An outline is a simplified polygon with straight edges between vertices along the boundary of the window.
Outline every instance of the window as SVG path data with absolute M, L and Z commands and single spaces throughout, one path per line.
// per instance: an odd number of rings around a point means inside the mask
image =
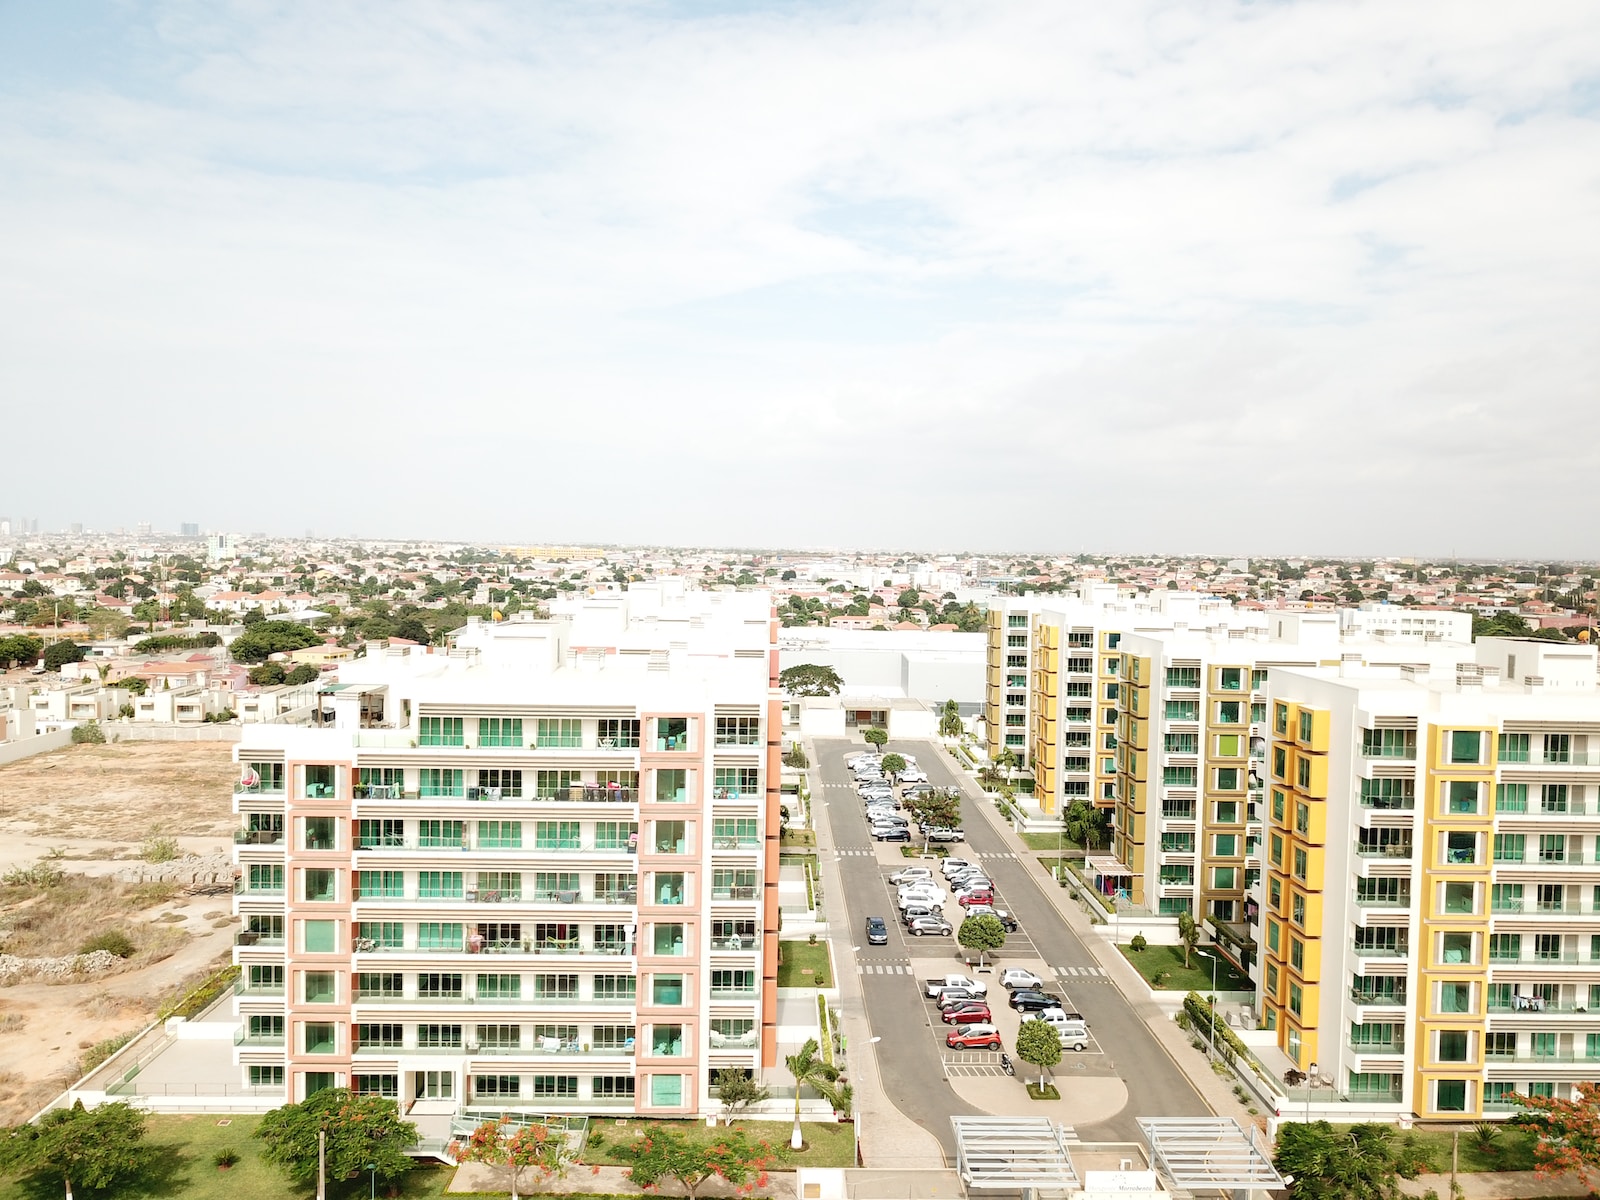
M 1361 784 L 1361 805 L 1368 808 L 1392 810 L 1409 810 L 1414 808 L 1414 781 L 1410 779 L 1362 779 Z
M 1165 704 L 1165 718 L 1170 721 L 1199 721 L 1199 702 L 1188 700 L 1167 700 Z
M 1297 891 L 1291 894 L 1291 919 L 1298 925 L 1303 928 L 1306 922 L 1307 902 L 1304 894 Z M 1395 879 L 1396 883 L 1401 882 Z
M 1214 785 L 1216 791 L 1236 791 L 1242 788 L 1243 771 L 1236 767 L 1224 767 L 1215 769 L 1214 774 Z
M 1567 858 L 1567 839 L 1565 834 L 1541 834 L 1539 838 L 1539 861 L 1543 863 L 1556 863 L 1565 862 Z
M 302 871 L 304 890 L 304 900 L 309 901 L 331 901 L 337 899 L 336 888 L 337 871 L 326 868 L 307 868 Z
M 1285 820 L 1286 800 L 1285 793 L 1277 789 L 1273 789 L 1271 793 L 1271 808 L 1273 819 L 1281 824 Z
M 1275 865 L 1281 866 L 1283 862 L 1284 839 L 1279 834 L 1270 834 L 1269 839 L 1269 860 Z
M 420 972 L 417 977 L 419 996 L 430 999 L 461 999 L 463 995 L 463 974 L 456 972 Z
M 519 769 L 481 769 L 476 773 L 480 795 L 485 799 L 494 798 L 494 793 L 501 797 L 510 798 L 521 797 L 523 793 L 522 777 L 524 773 Z
M 1222 701 L 1217 703 L 1215 720 L 1219 724 L 1238 724 L 1242 722 L 1243 706 L 1240 701 Z
M 636 979 L 633 975 L 601 974 L 594 977 L 594 997 L 597 1001 L 633 1003 L 636 991 Z
M 310 953 L 332 953 L 335 949 L 338 922 L 331 920 L 306 920 L 301 923 L 302 927 L 303 949 Z
M 423 899 L 462 899 L 464 895 L 463 873 L 459 871 L 425 871 L 418 872 L 418 898 Z
M 303 848 L 307 850 L 336 850 L 337 818 L 323 816 L 303 818 Z
M 1192 865 L 1169 864 L 1163 864 L 1160 869 L 1159 879 L 1162 885 L 1173 886 L 1185 886 L 1192 885 L 1194 881 L 1194 869 Z
M 1497 754 L 1499 762 L 1525 764 L 1530 762 L 1530 735 L 1525 733 L 1515 734 L 1501 733 L 1498 738 Z
M 1484 736 L 1481 731 L 1471 730 L 1457 730 L 1449 733 L 1447 762 L 1454 764 L 1476 764 L 1482 762 L 1482 744 Z
M 1470 832 L 1458 831 L 1444 834 L 1444 863 L 1449 865 L 1470 864 L 1476 863 L 1478 859 L 1478 835 Z
M 1470 1034 L 1463 1030 L 1441 1030 L 1437 1035 L 1436 1062 L 1464 1063 L 1469 1061 Z
M 1195 733 L 1165 733 L 1163 749 L 1168 753 L 1192 755 L 1197 754 L 1199 750 L 1199 736 Z
M 1281 927 L 1277 922 L 1269 920 L 1266 924 L 1266 938 L 1268 949 L 1275 954 L 1280 950 Z
M 1251 669 L 1251 691 L 1258 691 L 1262 690 L 1266 684 L 1268 677 L 1268 671 L 1264 669 Z
M 650 1105 L 659 1107 L 683 1105 L 683 1076 L 671 1075 L 651 1074 L 650 1079 Z
M 1464 932 L 1447 932 L 1440 935 L 1440 960 L 1446 964 L 1467 964 L 1475 961 L 1475 943 L 1473 934 Z
M 1308 867 L 1308 856 L 1307 851 L 1301 848 L 1296 848 L 1293 853 L 1293 864 L 1292 873 L 1295 878 L 1302 882 L 1307 881 Z
M 1224 690 L 1243 690 L 1243 669 L 1236 667 L 1224 667 L 1219 669 L 1218 675 L 1219 689 Z
M 1434 1082 L 1435 1094 L 1435 1112 L 1466 1112 L 1468 1105 L 1468 1079 L 1440 1079 Z
M 473 1075 L 472 1080 L 472 1093 L 476 1097 L 485 1099 L 489 1098 L 508 1099 L 519 1098 L 521 1094 L 521 1077 L 514 1075 Z
M 688 771 L 684 769 L 673 769 L 655 771 L 656 784 L 655 801 L 665 803 L 684 803 L 688 801 Z
M 1568 784 L 1546 784 L 1541 786 L 1541 811 L 1547 813 L 1564 813 L 1568 811 Z
M 1009 648 L 1025 648 L 1027 645 L 1027 634 L 1008 634 L 1006 640 L 1006 646 Z
M 309 798 L 331 798 L 335 795 L 337 770 L 332 764 L 307 765 L 304 769 L 305 795 Z
M 756 974 L 754 970 L 746 969 L 714 969 L 711 973 L 711 992 L 713 997 L 754 995 L 756 987 Z
M 1198 768 L 1194 766 L 1165 766 L 1163 770 L 1163 784 L 1167 786 L 1185 787 L 1196 788 L 1198 781 Z
M 450 950 L 460 952 L 465 946 L 462 923 L 458 922 L 435 922 L 425 921 L 418 924 L 418 948 L 423 949 Z
M 1236 734 L 1221 734 L 1216 737 L 1215 742 L 1217 755 L 1223 757 L 1239 757 L 1245 752 L 1245 741 L 1242 735 Z
M 1187 833 L 1162 833 L 1161 848 L 1163 852 L 1192 853 L 1194 849 L 1194 835 L 1191 831 Z
M 653 927 L 653 953 L 660 956 L 681 956 L 685 954 L 685 926 L 681 923 L 656 923 Z
M 680 820 L 659 820 L 652 823 L 652 847 L 654 852 L 660 854 L 683 854 L 687 852 L 687 822 Z
M 727 717 L 718 715 L 715 719 L 715 741 L 718 746 L 753 746 L 759 744 L 760 736 L 760 723 L 757 717 L 749 716 Z
M 1288 985 L 1288 1008 L 1291 1013 L 1298 1018 L 1303 1016 L 1303 988 L 1291 981 Z
M 583 744 L 582 733 L 582 720 L 574 718 L 539 718 L 537 722 L 537 745 L 541 748 L 581 748 Z
M 683 905 L 686 901 L 686 876 L 684 872 L 654 872 L 653 877 L 653 902 L 660 905 Z
M 1491 889 L 1491 905 L 1494 910 L 1500 912 L 1518 912 L 1523 910 L 1524 892 L 1522 883 L 1509 884 L 1496 882 Z
M 458 1024 L 419 1024 L 417 1028 L 417 1045 L 419 1049 L 459 1049 L 462 1044 L 462 1027 Z
M 717 767 L 714 772 L 714 782 L 715 794 L 717 798 L 748 796 L 756 796 L 760 790 L 759 769 L 751 767 Z M 1008 713 L 1006 722 L 1010 723 L 1012 715 Z
M 1166 671 L 1166 687 L 1171 688 L 1199 689 L 1200 685 L 1200 668 L 1196 666 L 1168 667 Z
M 399 819 L 389 818 L 385 819 L 361 819 L 356 822 L 356 849 L 385 848 L 399 848 L 405 846 L 404 821 Z
M 1443 887 L 1443 901 L 1444 911 L 1449 914 L 1472 914 L 1477 910 L 1476 885 L 1469 882 L 1446 882 Z
M 1282 703 L 1274 705 L 1273 714 L 1273 724 L 1274 732 L 1279 735 L 1286 735 L 1288 728 L 1288 707 Z
M 1364 757 L 1415 758 L 1416 731 L 1408 729 L 1362 729 L 1362 753 Z
M 631 1076 L 600 1076 L 593 1079 L 592 1086 L 592 1095 L 596 1100 L 607 1099 L 632 1099 L 635 1094 L 635 1079 Z
M 1158 899 L 1158 911 L 1160 915 L 1170 915 L 1175 916 L 1180 913 L 1192 913 L 1192 908 L 1189 898 L 1184 896 L 1163 896 Z
M 422 746 L 464 746 L 464 719 L 459 717 L 421 717 L 419 721 L 419 731 L 418 744 Z
M 1300 835 L 1309 835 L 1309 805 L 1296 802 L 1295 828 Z
M 489 820 L 477 822 L 478 849 L 513 849 L 522 847 L 522 823 L 518 821 Z M 574 833 L 573 846 L 564 848 L 576 848 L 575 832 L 578 827 L 578 822 L 538 822 L 539 826 L 549 825 L 570 826 Z M 539 848 L 546 848 L 542 842 Z
M 1446 811 L 1451 814 L 1475 814 L 1479 813 L 1481 785 L 1478 781 L 1466 781 L 1454 780 L 1447 783 Z
M 358 1023 L 355 1028 L 355 1037 L 357 1045 L 363 1048 L 386 1048 L 397 1049 L 403 1046 L 404 1025 L 396 1023 Z
M 464 795 L 464 772 L 459 769 L 423 768 L 420 772 L 420 796 L 425 797 L 459 797 Z
M 535 1075 L 531 1077 L 532 1095 L 536 1098 L 558 1099 L 567 1102 L 574 1100 L 578 1094 L 578 1081 L 576 1076 Z
M 524 745 L 523 730 L 523 722 L 521 718 L 493 718 L 478 718 L 478 746 L 483 747 L 507 747 L 520 748 Z
M 281 1065 L 253 1065 L 248 1068 L 249 1087 L 263 1087 L 280 1088 L 284 1086 L 285 1074 L 285 1067 Z
M 394 1099 L 398 1098 L 398 1076 L 393 1074 L 357 1074 L 352 1076 L 352 1091 L 358 1095 L 376 1095 Z
M 1289 961 L 1291 966 L 1298 971 L 1303 969 L 1304 950 L 1303 943 L 1298 939 L 1290 937 L 1289 942 Z
M 304 1022 L 302 1026 L 304 1042 L 304 1054 L 332 1054 L 337 1052 L 337 1025 L 333 1022 Z
M 1493 849 L 1494 861 L 1508 863 L 1524 862 L 1526 835 L 1498 833 L 1493 838 Z
M 521 975 L 498 972 L 497 974 L 479 974 L 476 978 L 476 996 L 478 1000 L 499 1001 L 512 1001 L 521 999 Z
M 1231 890 L 1237 887 L 1238 869 L 1233 867 L 1217 867 L 1212 869 L 1212 888 L 1219 890 Z
M 1572 762 L 1571 751 L 1571 736 L 1566 734 L 1545 734 L 1543 740 L 1543 760 L 1547 763 L 1563 764 Z
M 1438 1011 L 1444 1013 L 1460 1013 L 1465 1014 L 1473 1012 L 1473 1003 L 1472 984 L 1468 982 L 1449 981 L 1438 984 Z
M 1495 803 L 1496 811 L 1510 813 L 1524 813 L 1528 811 L 1528 785 L 1524 783 L 1496 783 Z
M 599 743 L 602 748 L 638 748 L 640 733 L 640 723 L 639 719 L 619 718 L 605 718 L 598 721 L 598 731 Z
M 1239 839 L 1238 834 L 1213 834 L 1213 845 L 1212 852 L 1214 857 L 1238 857 Z

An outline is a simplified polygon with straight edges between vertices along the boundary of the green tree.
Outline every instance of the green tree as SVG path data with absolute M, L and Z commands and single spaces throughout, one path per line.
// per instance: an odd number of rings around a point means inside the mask
M 252 627 L 266 622 L 266 616 L 259 606 L 247 610 L 241 619 L 241 623 L 246 627 L 247 631 Z
M 518 1125 L 505 1118 L 499 1120 L 480 1124 L 465 1141 L 458 1139 L 451 1143 L 452 1156 L 463 1162 L 469 1161 L 510 1168 L 510 1200 L 518 1200 L 525 1171 L 531 1168 L 535 1173 L 535 1185 L 564 1177 L 576 1157 L 565 1131 L 551 1128 L 542 1123 Z
M 286 679 L 286 673 L 282 665 L 276 662 L 267 662 L 251 669 L 248 673 L 248 677 L 251 683 L 257 686 L 276 686 L 284 683 Z
M 960 793 L 951 789 L 935 789 L 928 792 L 917 793 L 903 801 L 904 808 L 919 825 L 926 825 L 929 829 L 937 827 L 954 828 L 960 823 Z M 924 832 L 924 854 L 927 848 L 927 834 Z
M 43 657 L 44 664 L 48 670 L 57 671 L 66 664 L 82 661 L 86 655 L 86 648 L 69 640 L 54 642 L 45 649 Z
M 414 616 L 410 616 L 399 621 L 395 626 L 392 636 L 406 639 L 424 645 L 430 644 L 432 640 L 432 634 L 422 620 Z
M 284 678 L 284 682 L 290 685 L 298 686 L 315 682 L 319 679 L 321 672 L 317 667 L 311 664 L 298 664 L 288 671 Z
M 960 736 L 964 728 L 956 700 L 950 699 L 945 701 L 940 713 L 939 730 L 941 736 L 952 738 Z
M 7 666 L 32 664 L 37 662 L 44 649 L 44 643 L 41 639 L 27 635 L 18 634 L 0 639 L 0 664 Z
M 720 1069 L 713 1080 L 723 1107 L 724 1124 L 730 1125 L 740 1112 L 753 1105 L 762 1103 L 768 1099 L 770 1091 L 744 1069 L 728 1067 Z
M 1109 815 L 1108 810 L 1098 808 L 1086 800 L 1078 799 L 1069 804 L 1063 816 L 1065 831 L 1068 838 L 1092 851 L 1109 838 Z
M 51 1110 L 38 1123 L 15 1127 L 0 1135 L 0 1169 L 29 1171 L 58 1178 L 64 1185 L 67 1200 L 72 1200 L 74 1185 L 91 1190 L 106 1189 L 138 1173 L 150 1161 L 149 1149 L 142 1144 L 146 1131 L 144 1113 L 122 1101 L 86 1108 L 80 1099 L 69 1108 Z
M 241 663 L 262 663 L 272 655 L 320 644 L 323 638 L 314 631 L 292 621 L 270 621 L 264 620 L 249 627 L 229 645 L 229 651 L 234 660 Z
M 881 751 L 888 739 L 888 734 L 884 729 L 876 727 L 868 727 L 863 732 L 863 737 L 865 741 Z
M 1177 914 L 1177 929 L 1180 942 L 1184 947 L 1186 970 L 1190 964 L 1190 955 L 1200 942 L 1202 932 L 1201 927 L 1190 912 L 1183 910 Z
M 629 1161 L 628 1175 L 633 1182 L 646 1189 L 653 1189 L 664 1180 L 677 1179 L 691 1200 L 697 1196 L 698 1188 L 715 1175 L 741 1189 L 751 1183 L 758 1187 L 766 1185 L 766 1168 L 774 1156 L 767 1144 L 751 1142 L 742 1131 L 732 1131 L 708 1141 L 666 1125 L 658 1125 L 631 1145 L 620 1148 L 619 1153 Z
M 780 576 L 780 581 L 785 582 L 789 582 L 795 580 L 797 576 L 796 572 L 792 569 L 785 569 Z
M 1282 1175 L 1294 1177 L 1288 1194 L 1295 1200 L 1397 1200 L 1400 1194 L 1396 1176 L 1415 1177 L 1419 1163 L 1394 1146 L 1394 1129 L 1381 1124 L 1357 1124 L 1338 1130 L 1324 1120 L 1310 1123 L 1287 1122 L 1279 1130 L 1274 1165 Z
M 795 1113 L 790 1146 L 797 1151 L 801 1146 L 800 1115 L 800 1093 L 803 1088 L 810 1087 L 824 1097 L 839 1111 L 849 1111 L 849 1086 L 838 1082 L 841 1071 L 821 1057 L 817 1040 L 812 1038 L 807 1040 L 797 1053 L 785 1057 L 785 1064 L 795 1082 Z
M 897 602 L 900 608 L 905 609 L 916 608 L 921 602 L 920 593 L 914 588 L 907 588 L 900 593 Z
M 374 1095 L 357 1095 L 344 1088 L 330 1088 L 316 1092 L 301 1103 L 282 1106 L 265 1114 L 253 1135 L 266 1143 L 262 1158 L 283 1171 L 296 1186 L 307 1186 L 316 1180 L 318 1159 L 318 1131 L 326 1131 L 326 1177 L 340 1180 L 375 1165 L 378 1177 L 394 1179 L 415 1165 L 405 1151 L 417 1142 L 417 1126 L 401 1119 L 396 1101 Z
M 843 686 L 843 681 L 832 667 L 818 664 L 798 664 L 781 670 L 779 676 L 780 686 L 791 695 L 802 696 L 819 696 L 836 695 Z
M 1050 1023 L 1035 1018 L 1024 1020 L 1020 1026 L 1015 1045 L 1018 1058 L 1040 1068 L 1039 1089 L 1043 1090 L 1046 1085 L 1045 1071 L 1059 1063 L 1061 1056 L 1060 1036 Z
M 992 915 L 985 914 L 974 917 L 970 916 L 963 920 L 957 932 L 957 940 L 964 949 L 976 951 L 982 967 L 986 955 L 998 952 L 1006 942 L 1006 932 L 999 919 Z
M 903 756 L 897 753 L 890 753 L 883 756 L 881 766 L 883 773 L 887 776 L 894 776 L 904 771 L 908 765 Z

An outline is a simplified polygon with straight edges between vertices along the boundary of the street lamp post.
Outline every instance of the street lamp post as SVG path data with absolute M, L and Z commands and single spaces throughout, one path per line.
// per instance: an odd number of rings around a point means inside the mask
M 1305 1105 L 1306 1123 L 1309 1128 L 1310 1121 L 1310 1108 L 1311 1088 L 1318 1071 L 1318 1064 L 1314 1060 L 1308 1064 L 1308 1072 L 1306 1082 L 1306 1094 Z
M 376 1164 L 368 1163 L 367 1168 L 371 1173 L 371 1177 L 370 1196 L 375 1200 L 375 1188 Z

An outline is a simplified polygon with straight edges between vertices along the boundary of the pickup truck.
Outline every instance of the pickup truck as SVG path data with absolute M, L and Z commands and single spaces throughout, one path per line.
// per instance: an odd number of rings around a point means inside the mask
M 975 995 L 984 996 L 987 992 L 987 984 L 970 978 L 961 974 L 952 973 L 924 980 L 925 992 L 928 997 L 937 999 L 946 988 L 963 988 Z

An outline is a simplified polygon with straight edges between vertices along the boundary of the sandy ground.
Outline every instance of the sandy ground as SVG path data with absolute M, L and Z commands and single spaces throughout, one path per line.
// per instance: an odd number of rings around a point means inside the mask
M 0 871 L 60 852 L 54 864 L 69 872 L 103 876 L 127 865 L 153 830 L 176 838 L 185 851 L 203 855 L 228 848 L 237 819 L 231 811 L 231 787 L 236 774 L 226 743 L 139 743 L 73 747 L 0 767 Z M 163 961 L 80 983 L 59 984 L 25 983 L 0 989 L 0 1125 L 26 1118 L 77 1077 L 77 1062 L 84 1048 L 145 1026 L 160 1001 L 186 979 L 227 958 L 232 944 L 231 896 L 192 896 L 181 893 L 132 917 L 184 930 L 188 937 Z

